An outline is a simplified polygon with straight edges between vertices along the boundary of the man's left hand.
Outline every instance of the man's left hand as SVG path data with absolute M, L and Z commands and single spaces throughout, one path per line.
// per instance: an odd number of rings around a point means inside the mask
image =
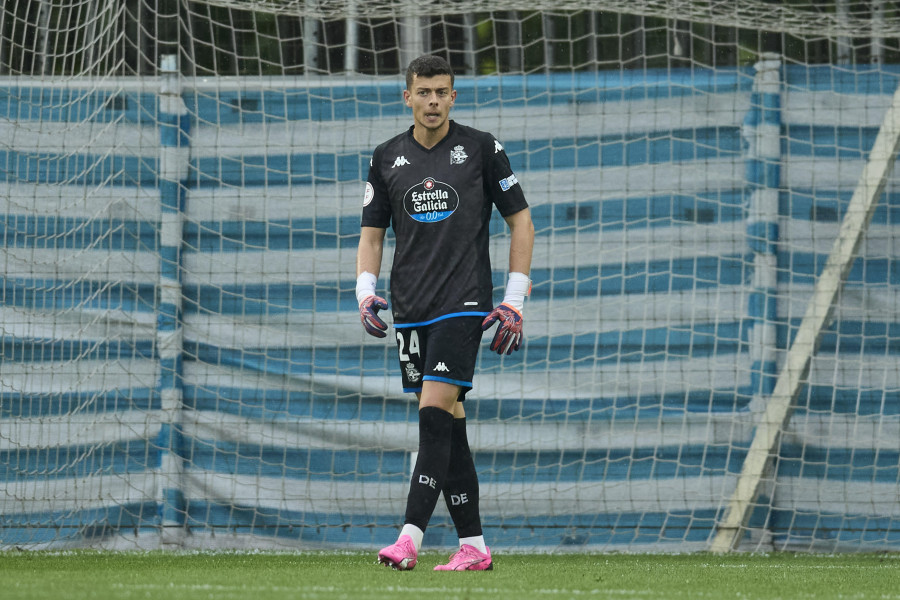
M 519 349 L 523 334 L 523 318 L 521 313 L 511 306 L 501 303 L 482 321 L 482 330 L 484 331 L 491 327 L 496 320 L 499 324 L 490 347 L 491 350 L 496 352 L 500 355 L 509 354 Z

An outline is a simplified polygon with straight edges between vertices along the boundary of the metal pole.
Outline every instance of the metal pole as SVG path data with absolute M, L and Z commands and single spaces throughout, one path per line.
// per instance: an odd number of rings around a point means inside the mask
M 852 49 L 849 38 L 845 35 L 839 35 L 836 42 L 837 50 L 837 64 L 844 65 L 851 63 L 852 53 Z M 835 9 L 838 21 L 840 25 L 846 25 L 849 15 L 848 0 L 836 0 Z
M 555 61 L 555 54 L 553 46 L 553 42 L 555 34 L 555 28 L 554 17 L 549 14 L 544 14 L 542 18 L 543 23 L 544 45 L 544 69 L 549 72 L 554 67 Z
M 872 9 L 872 23 L 871 46 L 871 62 L 874 64 L 883 64 L 885 54 L 884 39 L 882 32 L 884 28 L 885 6 L 884 0 L 873 0 Z
M 425 52 L 425 37 L 423 33 L 422 19 L 417 16 L 409 16 L 402 18 L 400 24 L 400 71 L 405 72 L 407 65 L 415 58 L 421 55 Z M 417 6 L 417 2 L 409 2 L 411 7 Z
M 6 41 L 8 39 L 12 39 L 12 35 L 7 38 L 5 34 L 7 22 L 7 16 L 8 10 L 5 8 L 0 10 L 0 75 L 4 75 L 10 73 L 10 65 L 7 64 L 8 45 Z
M 32 67 L 32 72 L 36 72 L 41 75 L 45 75 L 49 74 L 47 55 L 49 50 L 49 25 L 50 9 L 49 0 L 40 0 L 37 30 L 38 34 L 37 40 L 38 48 L 36 55 L 40 64 Z
M 776 354 L 777 286 L 777 254 L 779 235 L 778 213 L 781 170 L 781 59 L 779 55 L 763 53 L 762 60 L 755 65 L 756 75 L 752 97 L 752 108 L 745 121 L 743 134 L 747 142 L 747 183 L 750 191 L 749 212 L 746 223 L 748 244 L 754 256 L 753 285 L 748 304 L 750 324 L 748 333 L 751 353 L 751 378 L 755 404 L 762 404 L 773 391 L 777 373 Z
M 524 68 L 523 64 L 522 47 L 522 25 L 519 11 L 509 11 L 507 14 L 510 21 L 507 28 L 508 36 L 507 44 L 509 57 L 509 68 L 511 72 L 522 72 Z
M 348 73 L 355 73 L 358 69 L 359 28 L 356 18 L 356 2 L 353 0 L 349 0 L 348 5 L 348 16 L 345 20 L 346 36 L 346 41 L 344 55 L 344 70 Z
M 159 477 L 161 541 L 164 545 L 182 545 L 187 516 L 183 489 L 183 434 L 181 421 L 183 412 L 182 245 L 184 210 L 189 163 L 189 115 L 182 97 L 181 81 L 177 55 L 161 56 L 160 64 L 159 115 L 160 138 L 159 185 L 161 207 L 159 296 L 157 314 L 157 342 L 160 370 L 157 386 L 161 404 L 161 426 L 159 436 Z
M 464 16 L 464 48 L 465 64 L 470 75 L 477 75 L 478 67 L 476 53 L 476 28 L 475 15 L 467 12 Z
M 318 45 L 320 34 L 320 22 L 310 17 L 303 17 L 303 57 L 305 74 L 309 74 L 319 70 Z M 311 10 L 314 6 L 314 0 L 307 0 L 307 5 Z

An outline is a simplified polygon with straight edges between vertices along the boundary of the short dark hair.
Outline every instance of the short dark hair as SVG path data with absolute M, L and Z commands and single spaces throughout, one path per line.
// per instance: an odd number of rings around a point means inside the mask
M 451 66 L 444 58 L 434 55 L 423 55 L 411 61 L 406 72 L 406 88 L 410 89 L 416 76 L 428 78 L 440 75 L 449 75 L 451 79 L 451 89 L 454 83 L 455 77 Z

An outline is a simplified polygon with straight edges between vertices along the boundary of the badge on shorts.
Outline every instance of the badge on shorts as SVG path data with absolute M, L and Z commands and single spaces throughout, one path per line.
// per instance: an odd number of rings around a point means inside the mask
M 405 364 L 405 368 L 407 380 L 411 383 L 419 382 L 421 375 L 415 367 L 413 363 L 409 362 Z
M 463 145 L 457 145 L 451 150 L 450 155 L 450 164 L 463 164 L 468 157 L 469 156 L 465 153 Z

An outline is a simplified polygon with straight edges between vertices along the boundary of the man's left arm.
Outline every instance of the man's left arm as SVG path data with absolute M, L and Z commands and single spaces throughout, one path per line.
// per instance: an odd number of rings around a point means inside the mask
M 503 302 L 492 310 L 482 323 L 482 331 L 487 329 L 496 321 L 500 321 L 490 348 L 499 354 L 510 354 L 518 349 L 522 340 L 524 298 L 529 294 L 531 286 L 530 272 L 534 241 L 534 228 L 529 209 L 525 208 L 504 218 L 510 229 L 509 277 Z

